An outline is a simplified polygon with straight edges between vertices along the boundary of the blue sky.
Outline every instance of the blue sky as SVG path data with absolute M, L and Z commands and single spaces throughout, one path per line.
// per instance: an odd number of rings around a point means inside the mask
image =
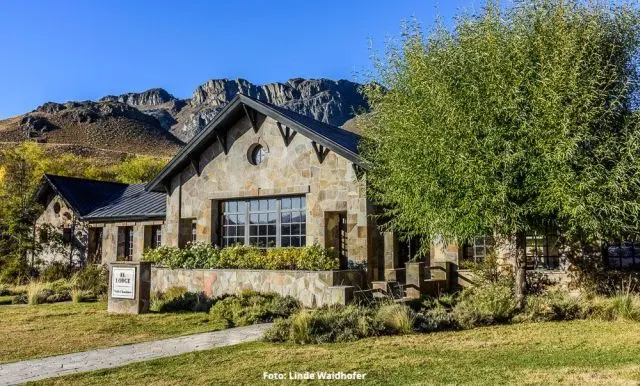
M 448 21 L 460 10 L 472 11 L 482 4 L 481 0 L 448 0 L 288 1 L 132 1 L 73 1 L 69 0 L 49 1 L 5 0 L 0 3 L 0 43 L 3 53 L 0 63 L 0 119 L 26 112 L 45 102 L 96 99 L 108 94 L 118 94 L 162 87 L 178 97 L 189 98 L 196 86 L 212 78 L 244 78 L 259 84 L 285 80 L 294 77 L 358 80 L 357 75 L 370 67 L 369 39 L 380 50 L 387 38 L 398 38 L 402 20 L 414 17 L 424 26 L 430 25 L 438 14 Z

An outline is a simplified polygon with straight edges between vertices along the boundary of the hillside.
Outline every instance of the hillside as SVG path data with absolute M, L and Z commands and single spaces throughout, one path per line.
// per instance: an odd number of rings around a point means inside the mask
M 85 153 L 97 150 L 107 152 L 145 154 L 165 157 L 174 155 L 180 147 L 206 126 L 227 103 L 240 92 L 260 100 L 275 104 L 330 124 L 340 126 L 352 118 L 355 112 L 365 111 L 368 107 L 360 84 L 344 80 L 312 79 L 295 78 L 283 83 L 256 85 L 246 80 L 213 79 L 195 88 L 191 98 L 181 99 L 175 97 L 164 89 L 156 88 L 142 92 L 106 96 L 96 101 L 58 103 L 48 102 L 28 113 L 0 121 L 0 143 L 7 144 L 30 140 L 57 146 L 65 146 L 74 151 L 82 148 Z
M 182 146 L 182 142 L 162 127 L 158 120 L 126 104 L 117 102 L 70 102 L 62 104 L 49 102 L 22 116 L 0 121 L 0 142 L 18 142 L 26 140 L 34 140 L 41 143 L 79 146 L 86 148 L 101 149 L 119 152 L 165 156 L 171 156 Z

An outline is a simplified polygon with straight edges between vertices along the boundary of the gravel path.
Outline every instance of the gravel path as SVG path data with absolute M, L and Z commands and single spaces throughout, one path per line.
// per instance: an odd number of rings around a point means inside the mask
M 172 356 L 253 341 L 261 339 L 265 331 L 271 324 L 260 324 L 174 338 L 94 350 L 11 363 L 0 365 L 0 385 L 12 385 L 54 377 L 121 366 L 131 363 Z

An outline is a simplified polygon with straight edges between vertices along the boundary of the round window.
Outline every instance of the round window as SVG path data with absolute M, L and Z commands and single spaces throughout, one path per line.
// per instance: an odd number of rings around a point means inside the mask
M 250 152 L 250 162 L 254 165 L 258 165 L 262 163 L 264 159 L 266 154 L 265 150 L 262 145 L 257 144 L 252 147 L 252 148 Z

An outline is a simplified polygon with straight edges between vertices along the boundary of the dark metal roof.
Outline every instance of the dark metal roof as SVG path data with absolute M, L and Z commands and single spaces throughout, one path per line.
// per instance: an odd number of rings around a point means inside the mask
M 246 114 L 244 108 L 245 106 L 261 113 L 296 131 L 330 150 L 360 166 L 364 166 L 359 157 L 358 144 L 361 137 L 357 134 L 342 129 L 316 120 L 275 105 L 249 97 L 243 94 L 237 94 L 214 118 L 211 122 L 188 143 L 146 187 L 148 191 L 161 191 L 161 185 L 165 183 L 174 175 L 185 168 L 191 161 L 192 157 L 197 156 L 212 143 L 216 140 L 216 135 L 224 132 L 240 118 Z
M 145 191 L 143 184 L 130 185 L 118 183 L 45 174 L 41 185 L 36 194 L 36 200 L 42 203 L 50 189 L 57 193 L 82 220 L 99 221 L 131 220 L 164 219 L 166 212 L 166 194 Z

